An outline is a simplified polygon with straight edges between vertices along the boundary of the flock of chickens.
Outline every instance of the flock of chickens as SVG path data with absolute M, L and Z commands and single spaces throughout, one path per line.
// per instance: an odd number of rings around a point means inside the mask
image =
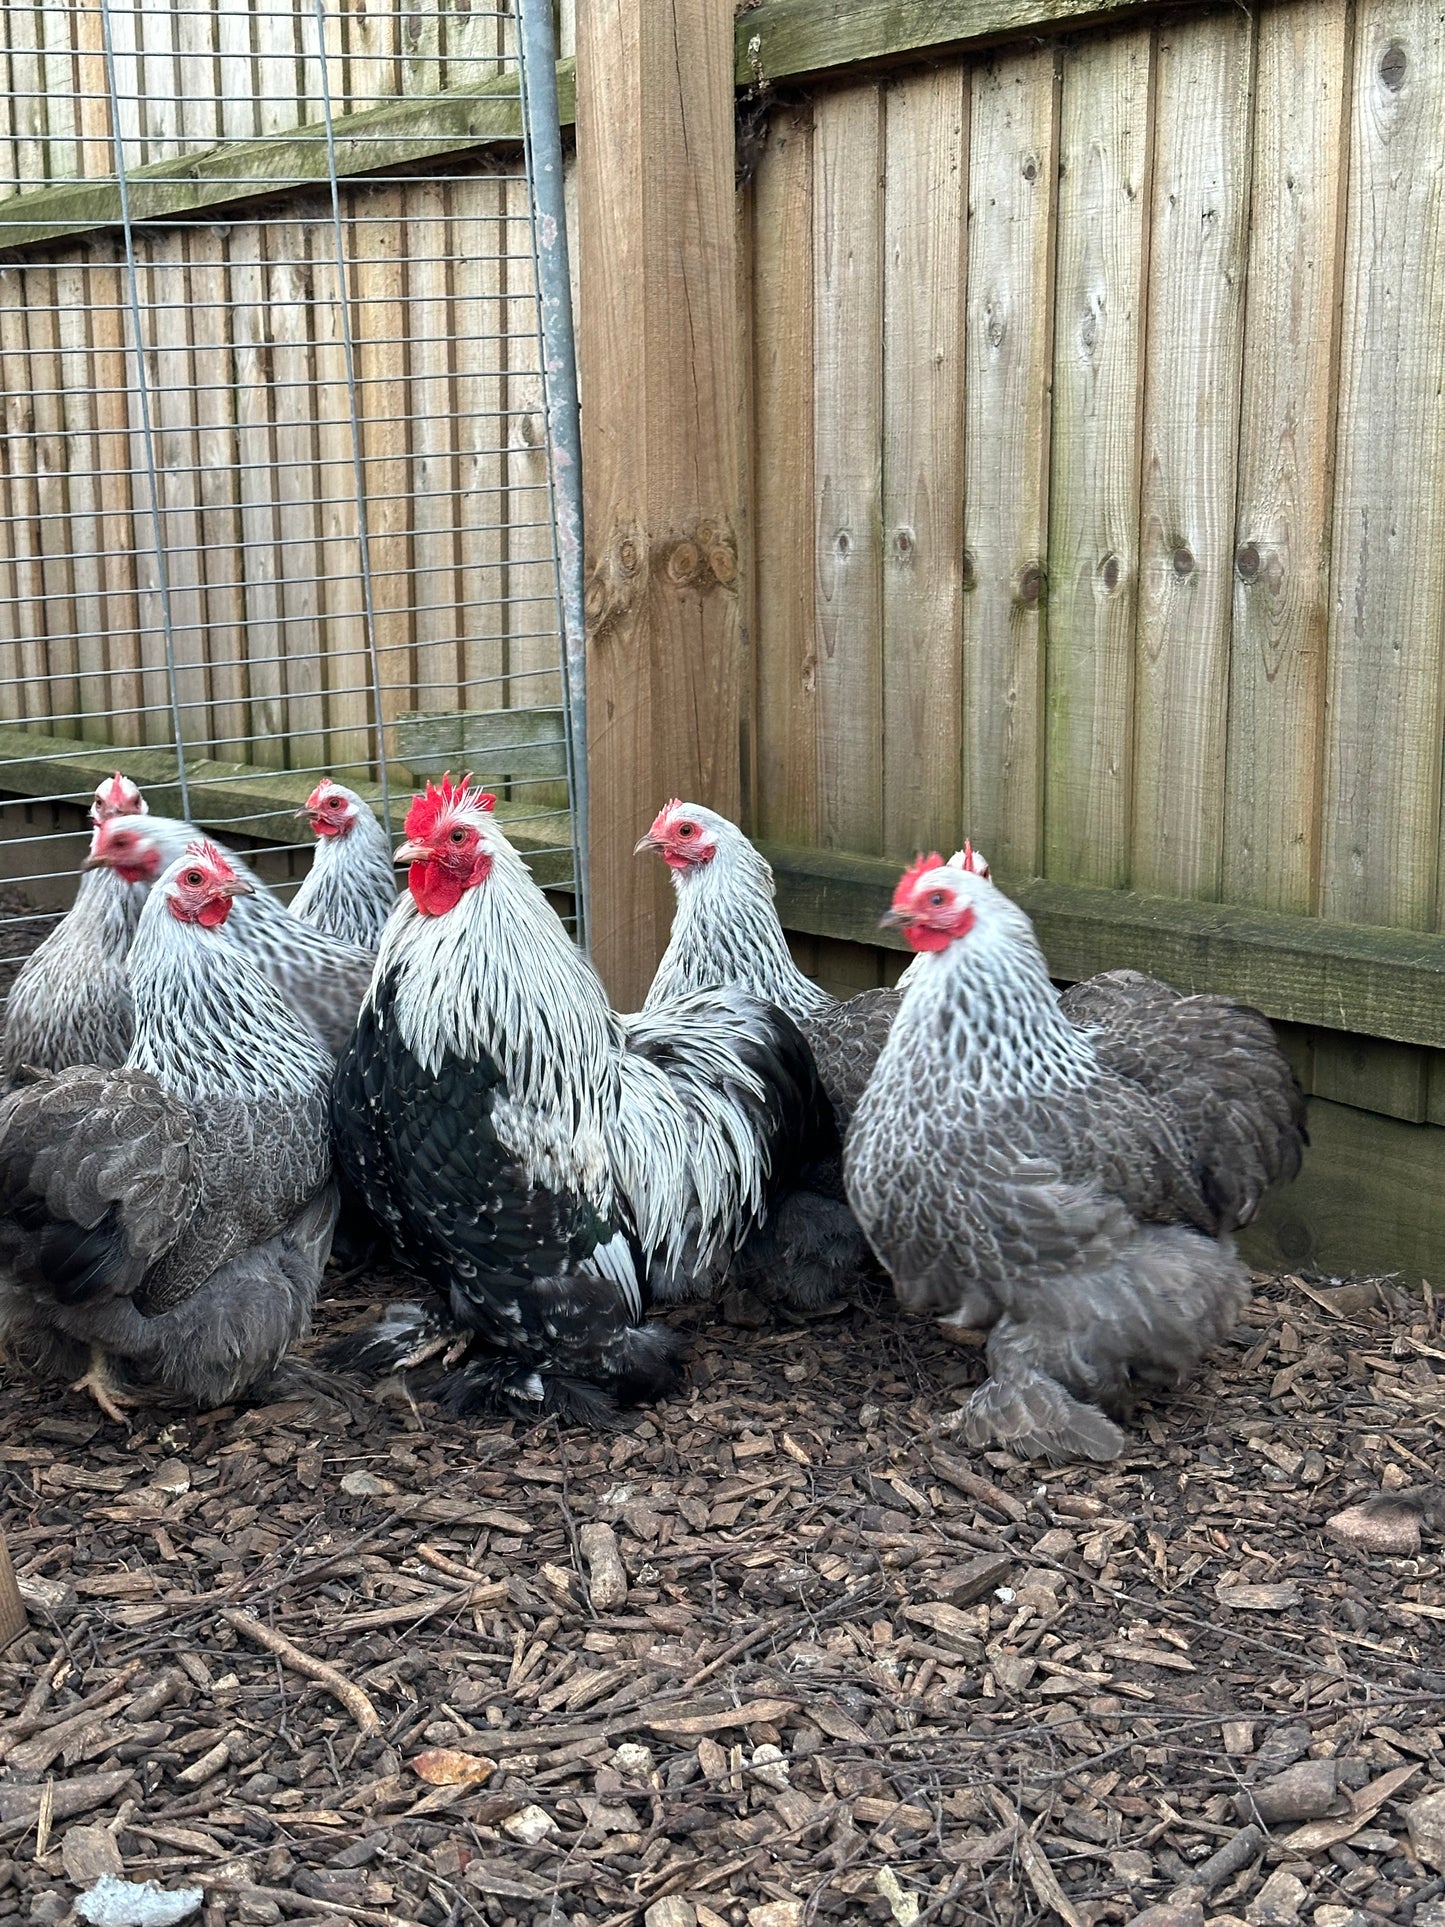
M 900 880 L 889 916 L 916 955 L 898 986 L 835 1002 L 795 967 L 774 907 L 771 870 L 735 824 L 703 807 L 670 802 L 638 846 L 669 865 L 678 900 L 671 938 L 641 1012 L 619 1015 L 470 778 L 430 785 L 411 805 L 399 850 L 354 791 L 323 781 L 304 807 L 318 840 L 312 870 L 288 908 L 236 855 L 184 823 L 157 818 L 120 773 L 95 792 L 93 841 L 72 910 L 21 969 L 6 1010 L 0 1119 L 0 1342 L 19 1369 L 78 1381 L 113 1418 L 140 1394 L 221 1404 L 267 1375 L 308 1327 L 338 1223 L 351 1250 L 381 1249 L 432 1290 L 429 1305 L 399 1304 L 331 1354 L 337 1367 L 392 1369 L 446 1354 L 438 1396 L 455 1409 L 608 1421 L 619 1407 L 664 1396 L 681 1380 L 682 1346 L 655 1308 L 717 1295 L 728 1278 L 795 1310 L 829 1306 L 883 1269 L 906 1308 L 986 1332 L 989 1375 L 953 1422 L 969 1441 L 1051 1458 L 1116 1456 L 1133 1393 L 1178 1383 L 1234 1322 L 1248 1285 L 1230 1235 L 1299 1164 L 1305 1138 L 1301 1092 L 1259 1013 L 1123 971 L 1056 993 L 1030 924 L 973 851 L 920 858 Z

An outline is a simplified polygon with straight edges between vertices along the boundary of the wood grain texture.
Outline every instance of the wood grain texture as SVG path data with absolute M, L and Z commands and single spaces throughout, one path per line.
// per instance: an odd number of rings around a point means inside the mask
M 819 835 L 817 630 L 814 543 L 814 465 L 813 119 L 811 107 L 776 111 L 752 187 L 752 525 L 756 610 L 757 759 L 756 820 L 761 833 L 786 841 L 813 842 Z
M 1150 149 L 1149 96 L 1154 44 L 1147 29 L 1083 43 L 1064 65 L 1062 84 L 1049 513 L 1044 874 L 1061 880 L 1122 888 L 1128 881 L 1131 842 L 1134 643 L 1138 593 L 1139 459 Z
M 1226 900 L 1303 913 L 1313 909 L 1318 865 L 1325 648 L 1329 593 L 1329 543 L 1344 181 L 1343 112 L 1348 25 L 1345 0 L 1296 0 L 1260 15 L 1233 587 L 1233 633 L 1230 660 L 1223 891 Z
M 1218 897 L 1221 852 L 1243 292 L 1249 196 L 1252 23 L 1243 12 L 1222 12 L 1161 29 L 1157 55 L 1142 486 L 1141 587 L 1136 656 L 1133 883 L 1140 889 L 1201 898 Z
M 226 237 L 212 229 L 194 229 L 189 237 L 191 271 L 199 296 L 191 313 L 196 379 L 195 397 L 206 648 L 210 681 L 213 754 L 223 760 L 243 754 L 247 735 L 245 693 L 245 608 L 240 555 L 241 522 L 237 481 L 237 395 L 232 377 L 231 314 L 226 299 L 229 275 Z
M 910 79 L 885 95 L 882 485 L 883 850 L 907 858 L 921 849 L 956 845 L 961 827 L 962 720 L 963 364 L 960 352 L 968 101 L 965 75 L 956 68 Z
M 823 845 L 878 853 L 882 851 L 882 657 L 881 466 L 883 241 L 881 184 L 883 120 L 879 89 L 868 84 L 829 96 L 816 103 L 814 139 L 814 483 L 817 646 L 819 833 Z
M 1003 869 L 1033 874 L 1041 860 L 1044 696 L 1043 609 L 1049 451 L 1048 403 L 1052 366 L 1053 221 L 1057 180 L 1057 69 L 1052 48 L 1007 58 L 974 72 L 970 141 L 965 443 L 966 493 L 963 623 L 963 829 Z
M 591 945 L 615 1000 L 625 1009 L 639 999 L 655 965 L 668 912 L 660 866 L 634 862 L 640 796 L 683 794 L 736 816 L 739 801 L 738 738 L 743 686 L 737 605 L 741 382 L 736 306 L 732 21 L 727 11 L 699 0 L 600 0 L 578 19 L 578 154 L 581 320 L 591 792 Z
M 135 558 L 136 526 L 130 480 L 124 299 L 119 241 L 111 239 L 90 250 L 91 344 L 95 382 L 100 509 L 100 543 L 106 599 L 105 661 L 109 672 L 108 706 L 110 738 L 119 748 L 144 740 L 139 710 L 143 693 Z
M 1350 113 L 1349 195 L 1343 296 L 1328 682 L 1330 730 L 1326 761 L 1320 906 L 1326 917 L 1428 928 L 1436 924 L 1440 832 L 1442 716 L 1445 712 L 1445 385 L 1445 259 L 1440 244 L 1445 202 L 1439 159 L 1445 148 L 1445 24 L 1436 6 L 1371 4 L 1357 8 Z
M 323 643 L 319 573 L 321 527 L 317 461 L 316 364 L 312 333 L 315 306 L 308 238 L 303 221 L 288 219 L 269 223 L 266 235 L 272 350 L 279 529 L 283 561 L 281 576 L 287 766 L 302 769 L 324 767 L 326 760 Z

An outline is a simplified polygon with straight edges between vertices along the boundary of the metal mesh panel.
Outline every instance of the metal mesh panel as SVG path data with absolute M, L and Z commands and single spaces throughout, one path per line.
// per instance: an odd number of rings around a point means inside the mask
M 422 777 L 468 766 L 499 792 L 501 813 L 549 887 L 576 889 L 576 825 L 534 220 L 521 143 L 469 152 L 404 179 L 375 177 L 393 161 L 414 164 L 458 100 L 516 97 L 518 45 L 510 13 L 443 0 L 403 9 L 303 0 L 293 7 L 204 0 L 45 1 L 1 15 L 0 254 L 0 806 L 7 833 L 0 952 L 30 949 L 39 918 L 64 906 L 82 844 L 77 812 L 107 767 L 133 774 L 158 808 L 306 862 L 293 812 L 322 772 L 356 785 L 391 813 Z

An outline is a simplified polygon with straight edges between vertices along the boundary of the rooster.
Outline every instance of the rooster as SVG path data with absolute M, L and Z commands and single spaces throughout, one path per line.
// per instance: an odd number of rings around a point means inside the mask
M 110 1068 L 123 1061 L 132 1037 L 131 1003 L 124 962 L 145 895 L 145 888 L 126 884 L 112 872 L 83 868 L 72 907 L 21 967 L 6 1003 L 3 1055 L 3 1089 L 14 1088 L 24 1070 L 54 1071 L 79 1062 Z M 94 827 L 117 816 L 144 815 L 148 807 L 137 786 L 118 772 L 98 785 L 89 812 Z
M 635 851 L 659 853 L 670 869 L 678 904 L 669 940 L 643 1008 L 654 1011 L 674 998 L 715 986 L 737 986 L 780 1006 L 796 1020 L 813 1053 L 821 1082 L 832 1105 L 840 1144 L 901 1002 L 901 990 L 876 988 L 839 1002 L 806 976 L 793 960 L 775 907 L 772 869 L 741 830 L 728 819 L 699 805 L 674 799 L 661 810 Z M 815 1160 L 740 1254 L 733 1276 L 765 1299 L 776 1296 L 798 1309 L 824 1308 L 874 1270 L 871 1252 L 844 1198 L 840 1156 Z M 988 866 L 967 845 L 958 860 L 988 876 Z
M 329 1247 L 337 1200 L 330 1179 L 328 1108 L 333 1061 L 233 938 L 226 919 L 254 887 L 211 845 L 199 841 L 164 871 L 144 903 L 128 959 L 136 1029 L 129 1053 L 118 1068 L 78 1066 L 35 1078 L 0 1103 L 0 1337 L 16 1359 L 47 1376 L 75 1368 L 89 1347 L 91 1368 L 78 1382 L 114 1420 L 130 1400 L 112 1381 L 109 1360 L 120 1358 L 142 1382 L 210 1407 L 228 1400 L 278 1363 L 290 1342 L 306 1329 Z
M 677 1295 L 699 1274 L 721 1267 L 767 1206 L 771 1189 L 830 1122 L 809 1054 L 791 1018 L 740 990 L 692 996 L 628 1021 L 611 1011 L 601 985 L 495 821 L 491 796 L 448 778 L 412 802 L 396 861 L 408 865 L 408 892 L 389 921 L 353 1043 L 338 1066 L 333 1119 L 338 1163 L 407 1262 L 444 1296 L 447 1321 L 402 1306 L 347 1345 L 337 1362 L 389 1366 L 417 1361 L 458 1333 L 478 1339 L 486 1352 L 437 1389 L 453 1406 L 608 1421 L 617 1407 L 665 1395 L 679 1378 L 678 1344 L 664 1326 L 643 1321 L 649 1299 Z
M 900 1008 L 847 1136 L 844 1177 L 853 1208 L 905 1306 L 986 1330 L 989 1376 L 957 1419 L 969 1443 L 1004 1442 L 1026 1455 L 1112 1459 L 1125 1441 L 1114 1419 L 1133 1387 L 1178 1383 L 1232 1327 L 1249 1287 L 1229 1234 L 1252 1216 L 1267 1188 L 1297 1172 L 1305 1140 L 1303 1098 L 1263 1016 L 1216 996 L 1185 997 L 1154 981 L 1096 981 L 1089 998 L 1114 1026 L 1072 1022 L 1061 1006 L 1027 916 L 989 881 L 935 855 L 920 859 L 899 882 L 890 916 L 916 954 Z M 1117 1027 L 1121 1000 L 1131 1020 Z
M 294 916 L 275 894 L 263 886 L 235 853 L 218 845 L 226 860 L 252 888 L 236 903 L 230 925 L 235 939 L 335 1055 L 348 1041 L 374 962 L 371 953 L 346 944 Z M 111 867 L 128 884 L 150 884 L 180 855 L 197 833 L 186 823 L 150 816 L 112 820 L 99 826 L 89 863 Z
M 300 814 L 307 817 L 318 840 L 310 872 L 290 902 L 291 914 L 354 947 L 374 952 L 396 898 L 396 876 L 387 834 L 368 804 L 355 792 L 327 778 L 315 787 Z

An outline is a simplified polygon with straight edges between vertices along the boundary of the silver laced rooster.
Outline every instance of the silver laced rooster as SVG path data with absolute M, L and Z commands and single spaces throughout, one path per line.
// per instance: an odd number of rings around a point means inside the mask
M 1114 1421 L 1136 1388 L 1178 1384 L 1233 1325 L 1249 1286 L 1229 1234 L 1252 1216 L 1268 1187 L 1295 1174 L 1305 1140 L 1303 1098 L 1263 1016 L 1218 996 L 1183 997 L 1151 979 L 1095 979 L 1088 992 L 1109 1029 L 1069 1020 L 1025 914 L 989 881 L 930 855 L 901 879 L 890 915 L 917 954 L 896 1019 L 851 1126 L 844 1153 L 848 1198 L 906 1307 L 986 1330 L 989 1374 L 957 1421 L 970 1444 L 1002 1442 L 1027 1455 L 1111 1459 L 1124 1438 Z
M 84 867 L 72 907 L 20 968 L 6 1004 L 3 1052 L 3 1088 L 13 1088 L 26 1068 L 50 1072 L 78 1062 L 112 1067 L 122 1062 L 132 1038 L 130 993 L 125 975 L 125 959 L 145 895 L 145 888 L 126 884 L 112 872 Z M 144 815 L 148 808 L 137 786 L 119 772 L 98 784 L 89 812 L 94 827 L 118 815 Z
M 399 1256 L 444 1296 L 445 1320 L 403 1306 L 346 1346 L 336 1362 L 392 1367 L 473 1335 L 484 1352 L 438 1390 L 460 1410 L 548 1411 L 602 1423 L 620 1406 L 664 1395 L 679 1377 L 678 1344 L 664 1326 L 644 1321 L 649 1298 L 675 1295 L 699 1274 L 721 1266 L 766 1209 L 771 1189 L 831 1124 L 808 1053 L 791 1018 L 742 991 L 711 992 L 626 1021 L 611 1011 L 601 985 L 495 821 L 491 797 L 449 779 L 413 802 L 397 862 L 409 864 L 409 892 L 389 922 L 354 1041 L 338 1067 L 333 1121 L 338 1164 L 390 1235 Z
M 350 945 L 374 953 L 396 897 L 396 875 L 387 833 L 362 796 L 327 778 L 315 787 L 300 814 L 307 817 L 318 841 L 310 870 L 290 904 L 291 914 Z
M 746 836 L 731 820 L 699 805 L 673 800 L 660 811 L 636 851 L 659 853 L 671 872 L 677 904 L 670 938 L 643 1007 L 654 1011 L 672 999 L 718 985 L 737 986 L 782 1007 L 796 1020 L 813 1053 L 821 1082 L 831 1102 L 840 1144 L 900 1005 L 902 990 L 879 988 L 838 1001 L 805 975 L 793 960 L 775 907 L 772 869 Z M 875 1270 L 869 1248 L 845 1200 L 840 1155 L 814 1160 L 740 1254 L 733 1276 L 760 1296 L 809 1310 L 827 1306 Z M 988 865 L 967 846 L 957 859 L 987 877 Z
M 306 1330 L 329 1247 L 337 1200 L 330 1179 L 328 1100 L 333 1060 L 296 1022 L 295 1014 L 225 928 L 232 906 L 253 890 L 212 845 L 199 842 L 163 873 L 144 904 L 128 960 L 136 1028 L 129 1054 L 118 1068 L 75 1067 L 34 1079 L 0 1103 L 0 1340 L 17 1363 L 46 1377 L 77 1371 L 89 1351 L 91 1369 L 78 1381 L 113 1419 L 131 1399 L 113 1384 L 108 1364 L 117 1359 L 138 1383 L 210 1406 L 226 1401 L 278 1364 L 289 1344 Z
M 335 1055 L 349 1038 L 373 968 L 374 956 L 296 918 L 275 894 L 262 885 L 236 853 L 217 844 L 225 858 L 253 888 L 236 906 L 230 923 L 234 937 Z M 182 853 L 197 832 L 186 823 L 151 816 L 112 820 L 99 828 L 89 862 L 111 866 L 126 882 L 150 884 Z

